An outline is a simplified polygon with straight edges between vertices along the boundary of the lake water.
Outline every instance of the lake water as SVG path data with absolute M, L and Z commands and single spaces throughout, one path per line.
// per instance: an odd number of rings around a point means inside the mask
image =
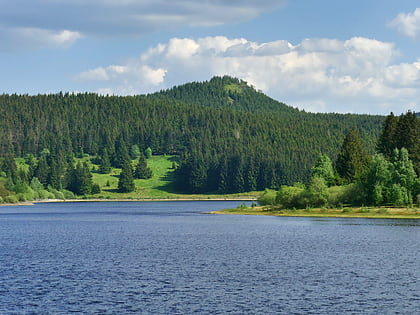
M 116 202 L 50 203 L 31 206 L 0 207 L 0 314 L 66 314 L 75 312 L 109 314 L 341 314 L 418 314 L 420 307 L 420 263 L 419 256 L 420 234 L 420 220 L 348 219 L 333 219 L 253 216 L 209 215 L 202 212 L 238 206 L 242 202 Z

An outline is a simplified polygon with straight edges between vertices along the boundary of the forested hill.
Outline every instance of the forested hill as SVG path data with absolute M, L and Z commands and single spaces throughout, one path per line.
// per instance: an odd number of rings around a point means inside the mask
M 0 95 L 0 156 L 13 155 L 20 158 L 30 153 L 38 156 L 47 148 L 52 157 L 88 154 L 102 158 L 107 155 L 115 165 L 121 164 L 121 157 L 135 144 L 143 150 L 149 147 L 157 154 L 174 154 L 179 156 L 179 168 L 176 174 L 179 189 L 191 192 L 217 191 L 222 192 L 236 192 L 276 187 L 282 184 L 292 184 L 297 181 L 305 181 L 314 162 L 320 153 L 326 154 L 334 160 L 342 143 L 344 136 L 351 127 L 357 127 L 369 151 L 373 152 L 385 117 L 364 115 L 316 114 L 299 111 L 271 99 L 250 87 L 245 82 L 227 77 L 216 78 L 208 82 L 187 84 L 164 92 L 146 96 L 101 96 L 89 93 L 84 94 L 22 95 Z
M 149 95 L 161 99 L 177 100 L 187 104 L 192 104 L 213 107 L 222 107 L 249 111 L 254 112 L 269 112 L 290 113 L 298 113 L 298 110 L 283 103 L 277 101 L 256 90 L 245 81 L 227 76 L 221 77 L 213 77 L 211 80 L 203 82 L 193 82 L 178 86 Z

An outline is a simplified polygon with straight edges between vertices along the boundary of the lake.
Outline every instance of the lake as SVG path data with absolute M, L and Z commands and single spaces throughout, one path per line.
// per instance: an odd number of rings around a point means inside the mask
M 419 258 L 420 220 L 307 218 L 202 214 L 203 212 L 235 207 L 243 202 L 219 201 L 172 202 L 104 202 L 48 203 L 31 206 L 0 207 L 0 314 L 65 314 L 78 312 L 108 314 L 309 314 L 417 314 L 420 309 L 420 262 Z

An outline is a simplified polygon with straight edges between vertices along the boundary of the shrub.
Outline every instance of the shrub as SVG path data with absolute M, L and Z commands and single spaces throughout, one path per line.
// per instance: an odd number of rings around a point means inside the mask
M 263 193 L 258 199 L 258 202 L 262 205 L 272 205 L 276 204 L 276 191 L 274 190 L 266 189 Z
M 305 197 L 304 195 L 305 189 L 301 187 L 293 186 L 281 186 L 276 196 L 276 203 L 281 205 L 286 208 L 300 207 L 304 205 L 305 203 Z
M 18 203 L 18 199 L 16 195 L 9 195 L 5 197 L 4 198 L 4 202 L 7 203 Z
M 70 191 L 66 190 L 62 190 L 64 197 L 64 199 L 74 199 L 75 197 L 74 193 Z

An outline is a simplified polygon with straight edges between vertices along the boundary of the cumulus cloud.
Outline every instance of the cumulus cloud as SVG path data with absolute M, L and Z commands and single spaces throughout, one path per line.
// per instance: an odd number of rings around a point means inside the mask
M 17 36 L 21 30 L 40 30 L 49 34 L 59 34 L 63 37 L 69 34 L 77 34 L 81 36 L 107 38 L 126 36 L 138 37 L 153 32 L 161 30 L 187 26 L 195 27 L 200 26 L 211 26 L 251 19 L 264 12 L 281 6 L 285 0 L 236 0 L 232 1 L 224 0 L 201 1 L 191 0 L 16 0 L 2 2 L 0 13 L 0 42 L 5 46 L 13 44 L 17 49 L 20 45 L 26 49 L 31 46 L 35 48 L 42 47 L 49 43 L 53 45 L 60 44 L 59 39 L 44 41 L 41 36 L 34 36 L 29 43 L 26 37 Z M 61 44 L 69 44 L 69 39 Z M 78 38 L 73 36 L 73 41 Z
M 399 54 L 393 44 L 366 38 L 356 37 L 345 41 L 333 39 L 307 39 L 295 45 L 285 41 L 277 41 L 265 43 L 257 43 L 241 38 L 231 39 L 221 36 L 195 39 L 187 38 L 174 38 L 165 43 L 157 45 L 142 53 L 140 57 L 132 59 L 121 65 L 92 69 L 78 75 L 79 80 L 105 83 L 99 88 L 117 94 L 128 94 L 147 93 L 191 81 L 206 80 L 215 75 L 229 75 L 241 78 L 273 97 L 294 106 L 312 111 L 375 113 L 386 114 L 392 110 L 397 113 L 410 109 L 420 111 L 419 103 L 420 95 L 420 60 L 412 63 L 393 64 L 394 57 Z
M 420 39 L 420 8 L 416 8 L 415 11 L 408 13 L 400 13 L 391 21 L 389 25 L 397 29 L 399 33 L 403 35 L 408 37 Z

